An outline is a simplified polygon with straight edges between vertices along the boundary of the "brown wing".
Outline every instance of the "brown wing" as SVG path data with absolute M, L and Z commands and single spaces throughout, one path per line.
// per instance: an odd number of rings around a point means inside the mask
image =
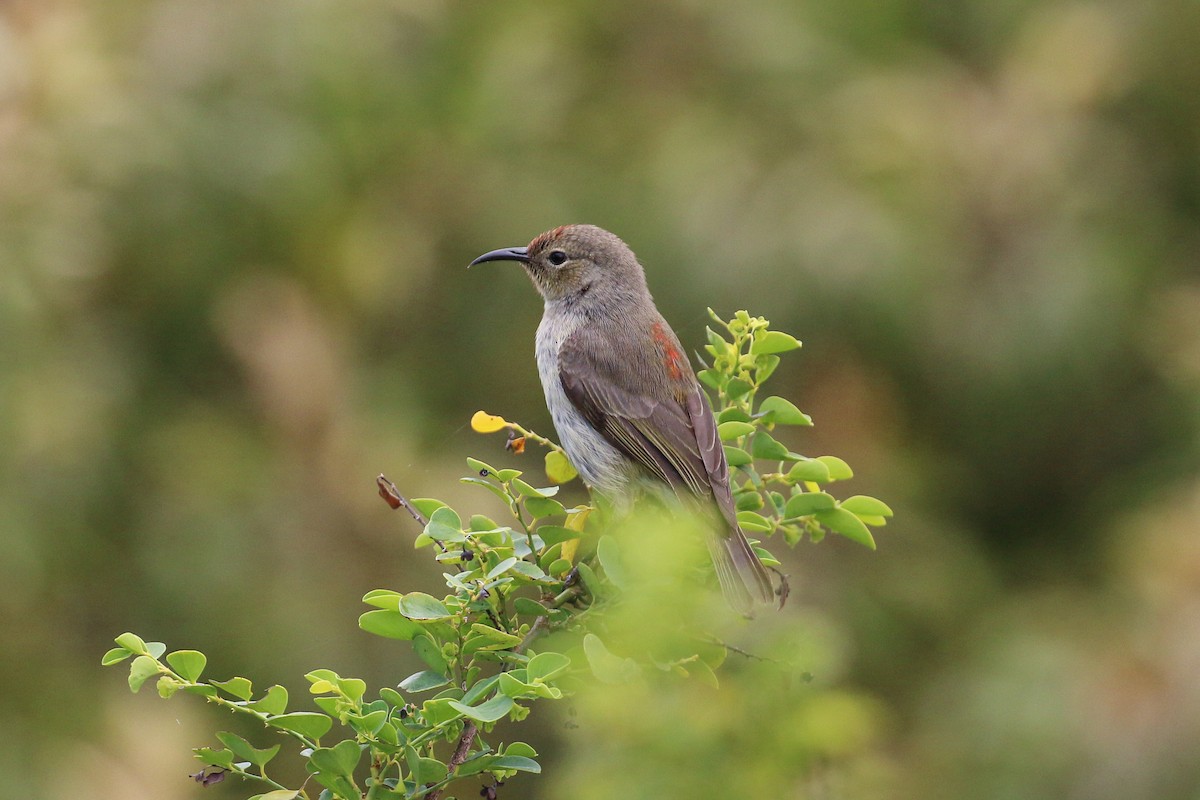
M 567 396 L 581 413 L 613 446 L 678 491 L 686 489 L 699 498 L 712 498 L 726 523 L 712 528 L 708 543 L 717 575 L 728 602 L 741 613 L 750 614 L 755 603 L 773 603 L 774 590 L 767 573 L 739 527 L 729 485 L 727 461 L 717 433 L 715 419 L 699 385 L 691 374 L 667 367 L 675 360 L 660 361 L 652 348 L 631 346 L 629 337 L 637 332 L 582 328 L 565 341 L 559 353 L 560 379 Z M 636 379 L 639 387 L 636 392 L 626 388 Z
M 602 343 L 594 329 L 580 329 L 565 342 L 559 353 L 560 380 L 568 397 L 585 418 L 613 445 L 652 474 L 677 489 L 685 489 L 702 498 L 713 493 L 710 465 L 724 467 L 724 455 L 715 434 L 715 427 L 698 385 L 693 382 L 690 391 L 681 402 L 669 375 L 646 354 L 621 356 L 624 349 L 609 339 Z M 712 435 L 703 447 L 697 435 L 694 418 L 706 414 Z M 642 385 L 636 393 L 627 388 L 634 374 Z M 716 456 L 710 450 L 715 440 Z M 724 487 L 728 495 L 726 477 Z

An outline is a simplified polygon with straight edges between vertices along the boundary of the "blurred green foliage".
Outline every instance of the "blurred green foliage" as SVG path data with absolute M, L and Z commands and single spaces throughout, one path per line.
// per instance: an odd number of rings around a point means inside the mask
M 888 497 L 899 518 L 877 556 L 839 542 L 786 564 L 796 586 L 792 612 L 826 616 L 841 655 L 820 680 L 878 703 L 890 796 L 1192 798 L 1197 788 L 1200 526 L 1197 425 L 1200 414 L 1200 8 L 1188 0 L 1007 2 L 672 2 L 454 3 L 365 0 L 249 4 L 190 0 L 13 0 L 0 10 L 0 621 L 6 636 L 0 655 L 0 795 L 28 797 L 194 797 L 186 750 L 212 719 L 115 689 L 94 663 L 113 631 L 130 628 L 223 655 L 214 674 L 301 675 L 334 651 L 367 665 L 366 680 L 396 673 L 395 654 L 350 627 L 364 587 L 438 580 L 410 558 L 370 482 L 382 470 L 415 495 L 452 482 L 469 438 L 461 423 L 480 405 L 548 431 L 531 356 L 537 304 L 521 276 L 460 270 L 482 247 L 519 243 L 556 224 L 587 220 L 620 233 L 642 257 L 659 306 L 690 348 L 703 347 L 704 306 L 753 308 L 807 341 L 804 368 L 773 379 L 821 424 L 783 442 L 802 452 L 840 452 L 865 476 L 854 490 Z M 547 727 L 537 749 L 587 752 L 570 728 Z M 758 727 L 769 738 L 783 713 Z

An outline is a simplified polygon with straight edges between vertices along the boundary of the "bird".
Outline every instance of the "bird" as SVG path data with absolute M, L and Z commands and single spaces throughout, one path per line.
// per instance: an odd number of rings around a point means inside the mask
M 749 617 L 757 605 L 771 605 L 776 597 L 770 577 L 739 526 L 729 481 L 729 470 L 711 407 L 684 354 L 678 337 L 655 306 L 641 263 L 627 244 L 615 234 L 594 225 L 574 224 L 556 227 L 533 238 L 527 246 L 496 249 L 475 258 L 469 266 L 504 261 L 520 263 L 544 300 L 544 312 L 535 337 L 535 356 L 546 403 L 562 447 L 585 483 L 595 492 L 618 501 L 628 501 L 652 485 L 666 485 L 675 496 L 694 498 L 715 512 L 706 539 L 717 578 L 727 602 L 736 611 Z

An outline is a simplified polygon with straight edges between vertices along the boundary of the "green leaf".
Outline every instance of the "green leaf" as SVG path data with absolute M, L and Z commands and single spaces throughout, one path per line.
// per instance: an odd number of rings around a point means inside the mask
M 537 680 L 546 681 L 555 677 L 569 669 L 571 662 L 569 657 L 564 654 L 555 652 L 545 652 L 534 655 L 526 665 L 527 680 L 531 683 Z
M 410 504 L 427 519 L 439 508 L 447 506 L 443 501 L 433 498 L 417 498 L 410 501 Z
M 512 567 L 512 571 L 532 580 L 541 580 L 547 577 L 545 572 L 535 564 L 525 561 L 519 561 Z
M 729 468 L 733 468 L 747 465 L 753 463 L 753 458 L 746 450 L 736 447 L 725 445 L 724 450 Z
M 146 655 L 140 655 L 131 663 L 128 683 L 132 692 L 138 692 L 143 684 L 151 677 L 159 674 L 161 668 L 156 660 Z
M 530 616 L 545 616 L 549 614 L 549 610 L 542 604 L 530 598 L 524 597 L 517 597 L 513 603 L 514 609 L 518 614 Z
M 763 420 L 772 424 L 811 426 L 812 422 L 811 417 L 801 411 L 789 401 L 781 397 L 771 396 L 762 401 L 759 407 L 759 413 L 769 415 Z
M 502 575 L 519 562 L 516 557 L 510 557 L 501 561 L 485 575 L 485 580 L 491 580 Z
M 293 713 L 272 717 L 267 720 L 268 725 L 285 730 L 294 732 L 311 740 L 317 740 L 331 729 L 333 720 L 328 716 L 314 712 L 293 712 Z
M 801 342 L 788 334 L 779 331 L 761 330 L 756 333 L 749 351 L 752 355 L 772 354 L 790 351 L 801 347 Z
M 215 750 L 205 747 L 193 749 L 194 756 L 205 765 L 217 767 L 224 769 L 233 769 L 234 755 L 229 749 Z
M 138 635 L 128 632 L 126 632 L 115 638 L 115 643 L 121 647 L 136 655 L 147 655 L 148 651 L 146 643 Z
M 396 610 L 387 610 L 379 609 L 366 612 L 359 617 L 359 627 L 365 631 L 382 637 L 403 640 L 410 640 L 422 630 L 422 625 L 406 617 Z
M 201 652 L 193 650 L 179 650 L 166 655 L 166 660 L 170 667 L 186 681 L 193 683 L 198 681 L 207 662 L 206 656 Z
M 274 685 L 268 689 L 265 695 L 259 700 L 249 704 L 248 707 L 254 710 L 271 715 L 282 715 L 286 710 L 288 699 L 288 691 L 280 685 Z
M 469 469 L 473 472 L 481 477 L 496 476 L 497 470 L 488 463 L 469 457 L 466 460 Z
M 769 354 L 756 356 L 755 375 L 756 382 L 760 385 L 770 377 L 779 365 L 780 359 L 778 355 Z
M 835 499 L 829 494 L 822 492 L 802 492 L 794 495 L 788 499 L 783 516 L 788 519 L 809 515 L 821 511 L 834 509 L 836 505 Z
M 561 452 L 556 450 L 551 450 L 546 453 L 544 460 L 546 474 L 551 483 L 558 484 L 566 483 L 578 476 L 578 472 L 567 457 Z
M 490 626 L 479 623 L 474 623 L 471 627 L 472 632 L 487 638 L 495 645 L 505 648 L 513 647 L 517 645 L 521 642 L 521 638 L 514 635 Z M 494 649 L 490 647 L 486 649 Z
M 420 785 L 436 784 L 446 778 L 448 774 L 448 769 L 447 765 L 437 759 L 426 757 L 420 757 L 417 759 L 416 782 Z
M 450 703 L 457 702 L 450 698 L 442 698 L 429 699 L 422 706 L 422 714 L 430 725 L 439 725 L 460 718 L 463 713 L 458 709 L 453 707 Z
M 210 681 L 210 683 L 232 696 L 240 700 L 247 701 L 252 697 L 252 684 L 250 680 L 242 677 L 235 677 L 225 681 Z
M 755 426 L 751 423 L 738 421 L 730 421 L 719 424 L 717 429 L 719 438 L 723 441 L 731 441 L 751 433 L 755 430 Z
M 821 483 L 826 483 L 831 481 L 829 467 L 822 461 L 815 459 L 801 459 L 791 468 L 786 477 L 789 482 L 795 483 L 806 481 Z
M 764 503 L 762 496 L 758 491 L 746 491 L 735 494 L 735 505 L 738 511 L 755 511 L 763 507 Z
M 564 514 L 565 510 L 561 503 L 555 500 L 547 498 L 542 498 L 530 497 L 525 499 L 524 503 L 525 507 L 535 519 L 540 519 L 552 516 Z
M 439 645 L 434 642 L 429 636 L 423 634 L 412 639 L 412 646 L 415 653 L 434 671 L 445 675 L 448 670 L 446 660 Z
M 818 511 L 815 516 L 820 523 L 831 530 L 842 535 L 871 549 L 876 549 L 875 541 L 865 524 L 852 513 L 842 508 L 837 508 L 829 510 Z
M 281 789 L 253 796 L 248 800 L 295 800 L 299 794 L 297 790 Z
M 737 519 L 739 526 L 744 530 L 760 532 L 764 532 L 772 530 L 773 526 L 769 520 L 756 512 L 747 510 L 738 512 Z
M 623 567 L 619 550 L 616 540 L 610 534 L 600 537 L 597 547 L 597 556 L 610 581 L 619 588 L 627 588 L 628 583 L 626 574 Z M 554 570 L 550 570 L 552 575 Z
M 743 410 L 735 406 L 731 406 L 721 411 L 717 418 L 718 424 L 734 421 L 747 423 L 751 422 L 751 417 Z
M 310 763 L 320 771 L 330 773 L 352 779 L 353 773 L 361 758 L 362 751 L 357 743 L 352 740 L 345 740 L 330 748 L 316 748 L 309 757 Z
M 859 517 L 892 517 L 893 513 L 891 508 L 881 501 L 873 497 L 862 495 L 856 495 L 842 501 L 839 505 Z
M 816 459 L 828 468 L 831 481 L 844 480 L 852 478 L 854 473 L 845 461 L 835 456 L 821 456 Z
M 704 369 L 697 373 L 697 377 L 700 382 L 707 387 L 715 391 L 719 391 L 721 386 L 720 374 L 714 370 L 710 369 Z
M 109 650 L 104 655 L 101 662 L 103 666 L 110 666 L 121 662 L 132 656 L 132 652 L 123 647 L 118 647 Z
M 442 674 L 428 670 L 411 674 L 399 684 L 399 688 L 411 693 L 419 693 L 441 687 L 449 684 L 449 680 Z
M 410 619 L 421 620 L 434 620 L 447 618 L 452 615 L 443 603 L 430 595 L 420 592 L 414 592 L 402 596 L 399 602 L 399 610 L 402 615 Z
M 752 454 L 755 458 L 778 461 L 788 459 L 790 454 L 787 448 L 765 432 L 760 431 L 753 437 Z
M 513 756 L 521 756 L 533 758 L 538 755 L 537 751 L 530 745 L 524 742 L 517 741 L 510 744 L 504 749 L 504 755 Z
M 557 494 L 559 490 L 558 486 L 542 488 L 535 488 L 529 484 L 519 479 L 513 479 L 512 484 L 513 488 L 522 496 L 529 498 L 548 498 Z
M 726 396 L 731 400 L 735 400 L 747 394 L 755 387 L 746 380 L 739 378 L 731 378 L 725 386 Z
M 216 736 L 232 753 L 236 759 L 247 761 L 256 766 L 261 768 L 273 759 L 282 747 L 278 745 L 260 750 L 249 744 L 246 740 L 235 734 L 227 732 L 217 732 Z
M 510 711 L 514 704 L 512 698 L 505 695 L 498 695 L 490 700 L 478 706 L 469 706 L 457 701 L 451 700 L 449 705 L 466 716 L 479 722 L 488 723 L 494 722 L 502 718 Z
M 489 770 L 497 770 L 501 769 L 523 771 L 537 774 L 541 772 L 540 764 L 532 759 L 522 756 L 515 756 L 506 755 L 495 758 L 489 766 Z
M 602 682 L 612 684 L 627 683 L 637 678 L 640 674 L 640 668 L 632 659 L 619 657 L 611 653 L 600 639 L 594 634 L 589 633 L 584 636 L 583 643 L 584 652 L 593 673 Z
M 464 542 L 466 538 L 461 529 L 462 525 L 461 519 L 455 511 L 448 507 L 442 507 L 435 510 L 431 516 L 428 524 L 423 532 L 432 539 L 446 543 L 455 543 Z
M 397 609 L 401 593 L 391 590 L 377 589 L 369 592 L 363 597 L 362 602 L 380 608 L 393 610 Z
M 578 531 L 572 530 L 562 526 L 550 525 L 542 525 L 537 528 L 536 533 L 543 541 L 547 547 L 566 541 L 580 538 L 582 534 Z
M 473 476 L 467 476 L 459 479 L 461 483 L 480 486 L 488 490 L 505 503 L 509 501 L 508 495 L 504 488 L 487 479 Z

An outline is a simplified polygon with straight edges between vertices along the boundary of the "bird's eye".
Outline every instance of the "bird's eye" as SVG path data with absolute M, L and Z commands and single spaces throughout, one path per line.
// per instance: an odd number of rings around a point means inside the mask
M 548 259 L 549 263 L 555 266 L 560 266 L 567 261 L 567 255 L 562 250 L 554 250 L 549 254 Z

